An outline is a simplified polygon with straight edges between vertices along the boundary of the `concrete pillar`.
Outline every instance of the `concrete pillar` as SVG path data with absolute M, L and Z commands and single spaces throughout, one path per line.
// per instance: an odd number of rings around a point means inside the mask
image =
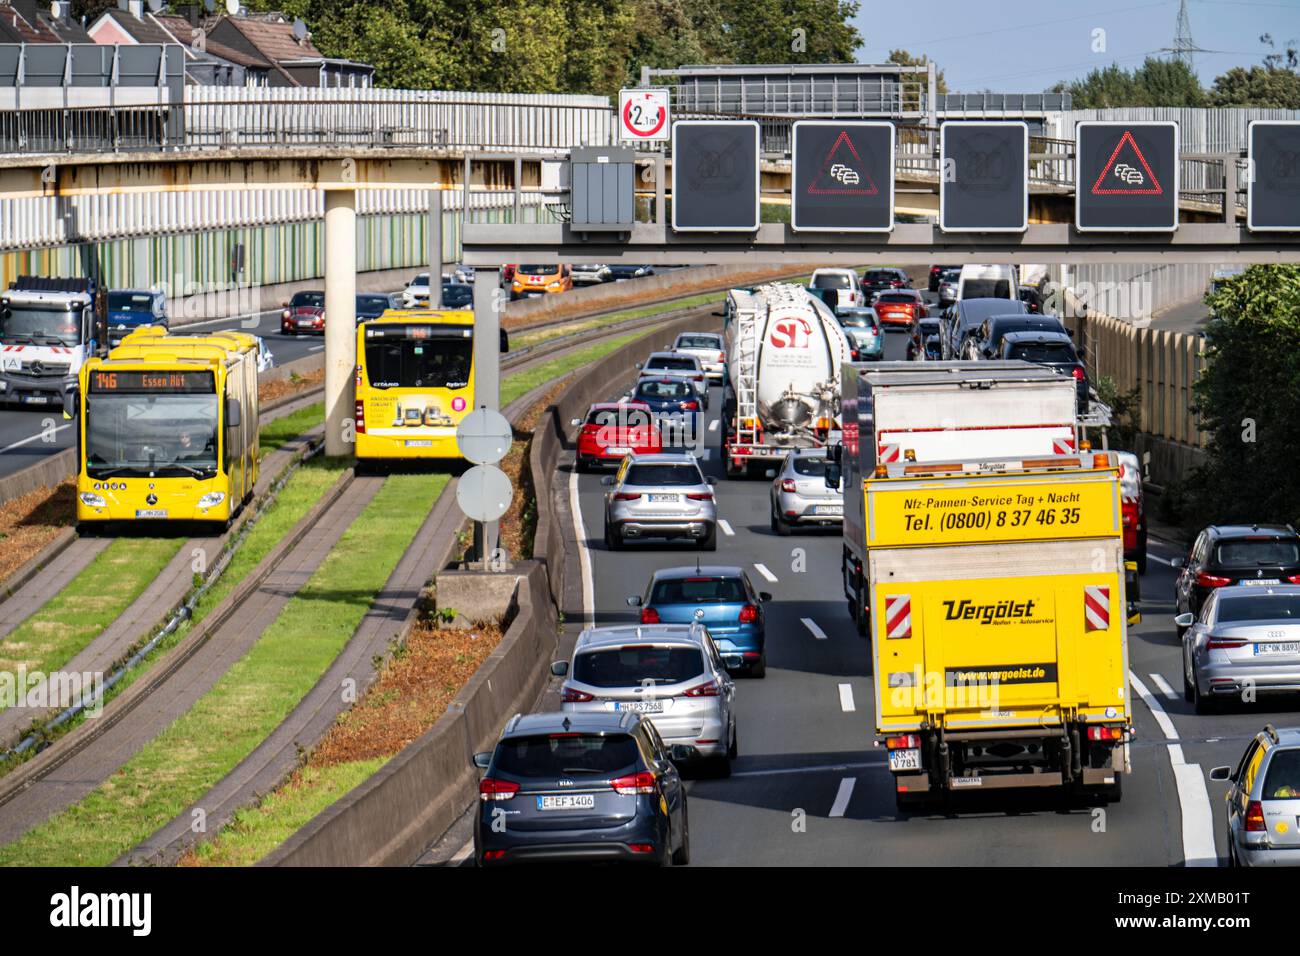
M 442 305 L 443 239 L 443 206 L 441 189 L 429 190 L 429 217 L 428 250 L 429 277 L 430 281 L 429 305 L 430 309 L 441 309 Z
M 474 275 L 474 305 L 475 325 L 474 346 L 475 408 L 500 409 L 500 320 L 505 296 L 500 291 L 498 270 L 477 268 Z M 499 522 L 483 524 L 475 522 L 475 551 L 485 567 L 499 545 Z M 522 556 L 513 555 L 512 560 Z
M 330 190 L 325 193 L 325 450 L 329 456 L 351 456 L 354 452 L 353 423 L 355 412 L 354 378 L 356 365 L 355 346 L 356 242 L 356 194 L 354 190 Z

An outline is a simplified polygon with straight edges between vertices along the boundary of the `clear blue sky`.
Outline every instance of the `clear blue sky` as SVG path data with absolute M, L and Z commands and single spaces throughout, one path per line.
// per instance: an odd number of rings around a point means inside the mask
M 1141 65 L 1145 55 L 1173 45 L 1179 0 L 1093 0 L 864 0 L 856 24 L 865 41 L 858 53 L 859 62 L 883 62 L 891 49 L 903 48 L 917 55 L 929 55 L 943 71 L 951 92 L 1038 92 L 1061 80 L 1073 80 L 1114 62 L 1128 69 Z M 1300 48 L 1300 0 L 1187 0 L 1192 37 L 1198 47 L 1215 52 L 1195 54 L 1194 65 L 1204 87 L 1231 67 L 1258 65 L 1269 49 L 1259 42 L 1260 34 L 1271 34 L 1279 51 L 1292 39 Z M 1105 29 L 1106 52 L 1093 52 L 1093 29 Z

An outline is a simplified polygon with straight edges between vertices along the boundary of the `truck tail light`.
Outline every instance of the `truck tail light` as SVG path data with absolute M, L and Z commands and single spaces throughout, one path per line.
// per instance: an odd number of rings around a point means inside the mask
M 1089 740 L 1106 742 L 1123 740 L 1123 728 L 1114 726 L 1093 726 L 1088 728 L 1087 736 Z
M 484 777 L 479 784 L 479 790 L 480 800 L 485 802 L 492 801 L 501 801 L 513 799 L 520 788 L 519 784 L 509 781 L 499 780 L 489 777 Z
M 562 702 L 569 703 L 588 702 L 594 699 L 594 695 L 578 690 L 567 685 L 565 685 L 562 692 Z
M 661 623 L 659 614 L 655 608 L 651 607 L 645 607 L 641 609 L 640 619 L 640 623 L 645 624 L 657 624 Z
M 904 735 L 886 737 L 886 747 L 891 750 L 900 749 L 916 749 L 920 747 L 920 739 L 918 735 L 910 734 Z
M 1245 820 L 1245 830 L 1248 832 L 1266 832 L 1267 828 L 1265 822 L 1261 803 L 1258 801 L 1250 801 L 1248 805 Z
M 366 430 L 364 412 L 364 400 L 358 399 L 355 403 L 355 431 L 359 434 L 364 434 Z
M 1224 577 L 1210 574 L 1204 571 L 1199 571 L 1196 576 L 1195 583 L 1199 586 L 1213 588 L 1226 586 L 1232 583 L 1231 578 Z
M 740 623 L 756 623 L 758 616 L 758 610 L 756 605 L 750 604 L 746 604 L 740 610 L 738 619 Z
M 610 780 L 609 784 L 614 791 L 623 795 L 652 794 L 656 792 L 656 782 L 654 774 L 648 771 L 641 771 L 636 773 L 627 775 Z

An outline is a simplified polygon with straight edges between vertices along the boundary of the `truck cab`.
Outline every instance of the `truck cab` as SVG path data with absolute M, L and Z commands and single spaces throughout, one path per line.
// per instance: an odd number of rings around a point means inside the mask
M 107 298 L 107 344 L 110 349 L 115 347 L 129 334 L 136 329 L 148 326 L 156 326 L 164 330 L 170 329 L 166 298 L 160 289 L 120 289 L 110 291 Z
M 0 402 L 23 407 L 60 406 L 66 393 L 75 391 L 80 368 L 94 353 L 102 338 L 98 312 L 98 291 L 93 280 L 81 278 L 56 278 L 20 276 L 0 296 Z

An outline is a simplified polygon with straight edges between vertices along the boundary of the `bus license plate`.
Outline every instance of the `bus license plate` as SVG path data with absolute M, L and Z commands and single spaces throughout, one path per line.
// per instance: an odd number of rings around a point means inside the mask
M 594 809 L 594 794 L 563 794 L 562 795 L 542 796 L 537 797 L 537 808 L 542 811 L 551 810 Z
M 409 439 L 405 441 L 405 447 L 431 447 L 433 442 L 429 439 Z
M 168 518 L 168 511 L 165 509 L 137 509 L 135 513 L 136 518 L 144 518 L 148 519 L 155 518 Z
M 44 405 L 49 403 L 49 397 L 42 395 L 27 395 L 29 396 L 23 396 L 22 402 L 26 404 L 40 404 Z
M 889 750 L 889 769 L 892 771 L 921 770 L 920 753 L 919 749 L 909 749 L 905 750 Z

